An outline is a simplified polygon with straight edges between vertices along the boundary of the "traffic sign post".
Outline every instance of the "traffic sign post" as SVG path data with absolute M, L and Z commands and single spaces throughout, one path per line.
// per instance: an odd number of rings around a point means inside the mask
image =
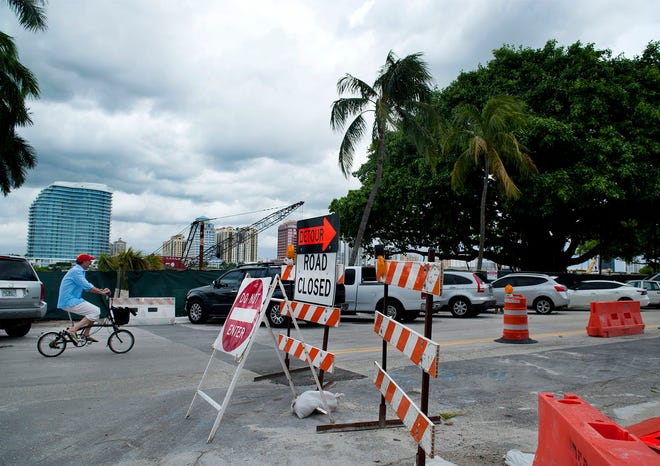
M 297 301 L 301 301 L 329 306 L 334 304 L 336 285 L 336 266 L 337 252 L 339 248 L 339 214 L 330 215 L 297 221 L 297 254 L 295 276 L 295 297 Z
M 288 299 L 280 277 L 276 276 L 271 285 L 271 278 L 252 278 L 245 276 L 236 299 L 221 331 L 212 345 L 213 351 L 185 417 L 188 418 L 198 395 L 212 406 L 218 413 L 207 441 L 210 443 L 213 439 L 235 388 L 241 371 L 249 354 L 251 347 L 255 340 L 254 335 L 263 321 L 268 328 L 273 341 L 276 354 L 287 378 L 294 397 L 298 397 L 291 375 L 279 349 L 290 351 L 294 342 L 297 348 L 295 352 L 298 357 L 307 362 L 315 380 L 326 415 L 334 423 L 330 408 L 322 391 L 322 384 L 319 380 L 314 367 L 330 370 L 334 367 L 334 354 L 325 352 L 319 353 L 317 349 L 304 343 L 294 311 L 290 313 L 291 319 L 300 337 L 300 340 L 287 339 L 281 335 L 278 341 L 265 316 L 265 311 L 272 301 L 282 301 L 286 310 L 292 306 Z M 217 350 L 233 355 L 238 365 L 221 405 L 202 390 L 202 386 Z M 316 316 L 317 321 L 327 318 L 338 324 L 338 309 L 326 315 Z M 278 286 L 284 299 L 273 298 L 274 291 Z
M 234 356 L 237 361 L 241 359 L 250 340 L 257 326 L 256 324 L 259 319 L 271 278 L 263 278 L 243 280 L 238 294 L 222 329 L 213 345 L 214 348 Z

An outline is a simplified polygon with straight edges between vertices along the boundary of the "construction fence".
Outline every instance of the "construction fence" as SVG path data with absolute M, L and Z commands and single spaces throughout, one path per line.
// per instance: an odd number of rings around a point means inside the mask
M 182 271 L 165 270 L 161 271 L 126 272 L 127 287 L 130 297 L 175 297 L 175 316 L 185 316 L 184 302 L 186 294 L 189 289 L 209 284 L 223 273 L 222 271 L 210 271 L 188 270 Z M 66 312 L 57 309 L 57 304 L 60 282 L 66 272 L 39 272 L 39 276 L 45 287 L 45 299 L 48 305 L 46 319 L 68 319 Z M 114 291 L 117 286 L 117 273 L 113 272 L 87 271 L 86 276 L 89 282 L 100 288 L 108 288 Z M 83 297 L 87 300 L 104 308 L 101 303 L 101 295 L 86 293 Z

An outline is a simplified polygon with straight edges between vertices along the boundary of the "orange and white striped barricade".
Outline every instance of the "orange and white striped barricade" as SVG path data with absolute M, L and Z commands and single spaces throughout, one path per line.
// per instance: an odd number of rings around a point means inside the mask
M 291 281 L 295 279 L 295 265 L 289 264 L 285 264 L 281 266 L 281 279 L 284 281 Z
M 312 365 L 324 371 L 332 373 L 334 370 L 334 361 L 335 357 L 333 353 L 327 352 L 298 340 L 279 333 L 278 338 L 278 348 L 282 351 L 291 355 L 305 362 L 311 362 Z
M 379 280 L 389 285 L 396 286 L 438 296 L 442 295 L 442 284 L 443 276 L 441 263 L 431 262 L 391 261 L 386 261 L 386 275 Z
M 438 377 L 439 369 L 439 345 L 430 339 L 432 327 L 431 312 L 428 312 L 432 295 L 442 295 L 442 264 L 434 262 L 435 251 L 430 248 L 428 256 L 429 262 L 422 263 L 416 262 L 386 261 L 384 275 L 378 274 L 378 281 L 385 283 L 385 296 L 389 285 L 407 288 L 427 294 L 427 312 L 423 336 L 379 312 L 375 312 L 374 331 L 383 339 L 382 364 L 374 363 L 377 371 L 373 381 L 381 394 L 378 422 L 363 422 L 330 426 L 317 426 L 317 431 L 341 430 L 346 431 L 390 427 L 403 423 L 418 444 L 416 465 L 424 466 L 426 454 L 432 458 L 435 454 L 435 421 L 442 421 L 442 416 L 428 417 L 428 376 Z M 422 370 L 422 384 L 420 409 L 415 405 L 408 396 L 391 378 L 386 372 L 387 350 L 388 342 L 403 353 Z M 387 402 L 397 414 L 400 420 L 385 420 Z
M 399 351 L 408 356 L 411 361 L 433 377 L 437 377 L 438 373 L 439 359 L 439 345 L 435 342 L 423 336 L 379 312 L 376 312 L 374 328 L 374 332 L 381 336 L 384 340 L 396 347 Z
M 327 326 L 338 327 L 340 320 L 340 309 L 335 307 L 330 307 L 309 303 L 294 301 L 288 301 L 280 303 L 281 313 L 284 315 L 295 316 L 296 319 L 303 320 Z
M 374 379 L 374 383 L 385 399 L 408 429 L 413 438 L 423 449 L 429 457 L 433 458 L 435 454 L 435 425 L 415 404 L 408 396 L 390 377 L 381 367 L 376 360 L 374 363 L 376 370 Z
M 302 302 L 284 300 L 280 305 L 280 311 L 283 315 L 287 315 L 293 318 L 315 323 L 324 326 L 323 348 L 318 351 L 327 351 L 329 335 L 329 327 L 338 327 L 340 321 L 341 311 L 339 308 L 320 305 Z M 325 369 L 320 368 L 319 379 L 322 386 L 323 382 Z

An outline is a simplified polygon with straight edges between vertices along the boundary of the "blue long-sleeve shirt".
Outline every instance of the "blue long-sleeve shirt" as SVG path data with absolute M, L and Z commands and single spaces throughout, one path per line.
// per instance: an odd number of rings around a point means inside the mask
M 57 306 L 60 310 L 68 307 L 72 307 L 83 302 L 82 296 L 82 292 L 90 290 L 94 286 L 86 279 L 85 275 L 86 271 L 81 265 L 77 264 L 67 272 L 61 281 Z

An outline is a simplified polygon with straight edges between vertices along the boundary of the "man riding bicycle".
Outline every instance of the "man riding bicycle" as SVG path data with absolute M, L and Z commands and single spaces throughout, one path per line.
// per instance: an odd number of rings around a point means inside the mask
M 61 282 L 59 290 L 59 294 L 57 307 L 84 317 L 66 331 L 77 341 L 77 331 L 84 327 L 83 336 L 89 341 L 96 342 L 97 340 L 90 336 L 91 325 L 100 318 L 100 308 L 81 298 L 83 291 L 103 295 L 109 295 L 111 291 L 107 288 L 101 289 L 94 286 L 86 279 L 85 274 L 95 257 L 87 254 L 80 254 L 76 259 L 76 264 L 66 273 Z

